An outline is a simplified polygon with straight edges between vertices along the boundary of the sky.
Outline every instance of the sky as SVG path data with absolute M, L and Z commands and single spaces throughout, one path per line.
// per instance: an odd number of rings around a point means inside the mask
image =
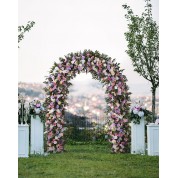
M 124 73 L 127 77 L 131 92 L 137 94 L 150 94 L 150 83 L 133 71 L 131 61 L 125 51 L 127 48 L 127 43 L 124 34 L 127 30 L 127 22 L 124 16 L 127 12 L 121 6 L 126 3 L 131 6 L 135 14 L 140 15 L 144 10 L 145 0 L 29 0 L 19 0 L 18 19 L 18 25 L 24 25 L 29 21 L 35 21 L 36 23 L 29 33 L 26 33 L 23 41 L 19 45 L 18 78 L 19 82 L 43 82 L 54 62 L 54 61 L 59 62 L 58 58 L 61 57 L 71 52 L 83 51 L 85 49 L 97 50 L 113 58 L 116 58 L 116 61 L 120 63 L 121 68 L 125 69 Z M 79 74 L 74 80 L 75 85 L 81 86 L 88 85 L 92 82 L 91 75 L 87 74 Z M 158 0 L 152 0 L 153 10 L 153 17 L 159 24 L 159 4 Z

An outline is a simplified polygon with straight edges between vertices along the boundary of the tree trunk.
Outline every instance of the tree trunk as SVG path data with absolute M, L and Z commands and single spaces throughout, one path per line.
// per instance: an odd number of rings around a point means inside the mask
M 153 115 L 152 122 L 156 121 L 155 120 L 155 108 L 156 96 L 155 98 L 156 92 L 156 88 L 152 88 L 152 111 Z

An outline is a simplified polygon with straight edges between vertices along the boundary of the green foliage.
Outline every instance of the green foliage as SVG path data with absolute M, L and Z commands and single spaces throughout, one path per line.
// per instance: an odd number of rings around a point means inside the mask
M 131 122 L 132 120 L 134 124 L 140 124 L 141 117 L 137 114 L 134 114 L 133 111 L 130 113 L 129 119 Z M 147 123 L 150 123 L 152 119 L 152 112 L 151 112 L 148 110 L 144 109 L 140 110 L 144 112 L 144 118 Z
M 137 72 L 152 84 L 152 92 L 153 98 L 152 107 L 153 117 L 155 114 L 155 95 L 156 89 L 159 85 L 159 28 L 155 21 L 153 20 L 151 12 L 152 10 L 152 5 L 150 4 L 150 0 L 145 0 L 146 3 L 145 10 L 139 18 L 139 16 L 134 14 L 131 8 L 127 5 L 123 5 L 123 8 L 127 10 L 127 14 L 125 16 L 128 22 L 128 32 L 125 33 L 125 36 L 128 43 L 127 47 L 128 47 L 127 53 L 131 59 L 135 71 Z
M 67 178 L 65 177 L 74 178 L 93 178 L 97 177 L 106 178 L 159 178 L 159 157 L 157 156 L 138 155 L 124 154 L 110 154 L 110 147 L 106 145 L 67 145 L 67 151 L 62 154 L 51 154 L 48 156 L 30 156 L 28 159 L 24 158 L 18 158 L 18 177 L 21 178 Z
M 18 26 L 18 43 L 20 43 L 20 40 L 21 42 L 24 38 L 24 34 L 25 32 L 29 32 L 31 29 L 35 24 L 35 22 L 33 21 L 29 21 L 26 26 L 22 25 L 23 26 Z

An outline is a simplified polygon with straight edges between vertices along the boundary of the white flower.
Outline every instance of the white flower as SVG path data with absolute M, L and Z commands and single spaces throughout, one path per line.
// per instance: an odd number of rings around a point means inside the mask
M 97 72 L 97 70 L 94 66 L 93 69 L 93 70 Z
M 138 108 L 141 106 L 138 104 L 137 103 L 135 107 Z
M 40 108 L 35 108 L 36 115 L 37 114 L 41 113 L 40 112 Z
M 137 109 L 133 109 L 133 112 L 134 114 L 138 114 L 138 110 Z
M 18 103 L 18 109 L 22 108 L 21 107 L 21 103 Z
M 123 119 L 123 115 L 119 115 L 118 117 L 119 119 Z
M 115 73 L 113 67 L 110 69 L 110 72 L 113 76 Z
M 55 102 L 55 98 L 51 98 L 51 101 L 54 102 Z
M 68 73 L 68 71 L 67 70 L 63 70 L 63 73 Z
M 144 112 L 143 111 L 139 111 L 138 114 L 141 118 L 142 117 L 144 116 Z
M 57 71 L 59 69 L 56 65 L 55 70 Z
M 29 108 L 29 104 L 30 103 L 26 102 L 25 101 L 24 108 Z
M 59 68 L 57 67 L 55 67 L 53 71 L 55 73 L 59 71 Z
M 95 58 L 97 62 L 101 60 L 99 58 Z
M 159 119 L 156 119 L 155 124 L 158 125 L 159 125 Z
M 112 139 L 114 140 L 110 141 L 114 144 L 116 144 L 116 140 Z
M 50 114 L 54 112 L 56 110 L 54 108 L 49 111 Z
M 117 139 L 117 136 L 114 136 L 113 139 Z
M 117 151 L 119 149 L 117 145 L 113 145 L 113 147 L 112 148 Z

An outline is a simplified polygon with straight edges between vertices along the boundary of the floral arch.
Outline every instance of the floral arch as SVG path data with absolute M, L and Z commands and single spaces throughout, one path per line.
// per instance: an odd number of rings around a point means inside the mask
M 82 72 L 91 73 L 93 79 L 99 80 L 102 84 L 106 86 L 106 91 L 107 97 L 105 98 L 107 105 L 106 109 L 108 130 L 109 140 L 112 144 L 112 152 L 128 152 L 130 145 L 130 130 L 128 122 L 128 117 L 130 102 L 130 93 L 126 84 L 127 79 L 125 75 L 123 75 L 118 63 L 115 63 L 115 59 L 112 59 L 105 54 L 101 54 L 97 51 L 94 52 L 90 50 L 84 50 L 83 52 L 71 53 L 67 55 L 63 58 L 59 58 L 60 62 L 58 63 L 55 62 L 50 71 L 50 75 L 46 79 L 44 83 L 46 84 L 45 89 L 46 95 L 45 105 L 47 109 L 45 127 L 46 125 L 47 141 L 47 151 L 50 152 L 55 153 L 64 151 L 64 140 L 63 135 L 65 128 L 64 116 L 65 106 L 67 106 L 66 98 L 69 92 L 68 88 L 71 85 L 70 80 L 74 78 L 78 74 Z

